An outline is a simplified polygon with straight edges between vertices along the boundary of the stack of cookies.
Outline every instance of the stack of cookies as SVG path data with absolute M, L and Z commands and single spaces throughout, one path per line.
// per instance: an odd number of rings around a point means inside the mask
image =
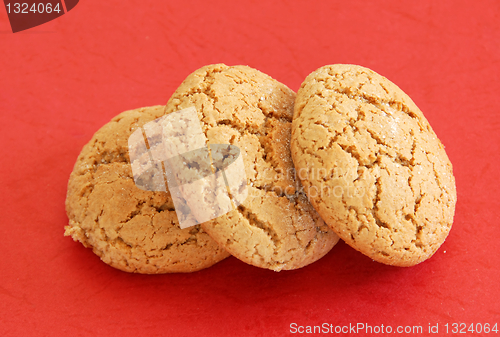
M 206 268 L 232 255 L 248 264 L 277 271 L 301 268 L 319 259 L 329 252 L 341 237 L 349 245 L 376 261 L 397 266 L 412 266 L 429 258 L 445 240 L 452 225 L 456 198 L 455 184 L 451 165 L 442 145 L 422 113 L 405 93 L 385 78 L 366 68 L 350 65 L 324 66 L 308 76 L 296 94 L 283 84 L 252 68 L 218 64 L 204 67 L 189 75 L 164 106 L 142 108 L 121 113 L 100 129 L 83 149 L 70 176 L 66 204 L 69 221 L 65 234 L 91 248 L 105 263 L 128 272 L 149 273 L 191 272 Z M 139 188 L 134 181 L 128 146 L 129 136 L 147 123 L 177 111 L 192 107 L 196 109 L 202 130 L 209 144 L 232 144 L 240 149 L 246 175 L 248 195 L 244 201 L 225 214 L 195 226 L 181 229 L 170 191 L 149 191 Z

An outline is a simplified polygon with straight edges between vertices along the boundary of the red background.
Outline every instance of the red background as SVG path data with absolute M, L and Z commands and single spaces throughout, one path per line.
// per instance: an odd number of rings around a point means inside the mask
M 173 336 L 278 336 L 290 334 L 290 324 L 306 325 L 363 323 L 375 325 L 407 326 L 437 324 L 443 333 L 445 323 L 500 323 L 499 261 L 500 235 L 498 167 L 500 163 L 500 1 L 486 1 L 254 1 L 243 4 L 219 1 L 109 1 L 86 0 L 62 17 L 38 27 L 13 35 L 4 9 L 0 7 L 0 208 L 0 336 L 168 335 Z M 187 75 L 205 64 L 249 64 L 297 90 L 305 76 L 323 64 L 352 63 L 366 66 L 389 78 L 409 94 L 425 114 L 444 145 L 453 164 L 459 192 L 454 226 L 446 242 L 430 260 L 411 268 L 397 268 L 376 263 L 341 242 L 322 260 L 302 269 L 277 273 L 253 267 L 230 258 L 207 270 L 190 274 L 148 276 L 124 273 L 105 265 L 88 249 L 62 235 L 67 221 L 64 206 L 67 180 L 80 149 L 101 126 L 123 110 L 164 103 Z

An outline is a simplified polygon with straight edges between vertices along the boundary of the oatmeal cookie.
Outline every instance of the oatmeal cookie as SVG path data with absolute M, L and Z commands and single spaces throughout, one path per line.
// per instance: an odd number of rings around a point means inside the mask
M 172 96 L 166 107 L 167 113 L 193 107 L 197 110 L 203 131 L 209 144 L 230 144 L 239 147 L 243 158 L 247 182 L 248 196 L 242 203 L 223 215 L 202 224 L 203 229 L 218 243 L 234 256 L 243 261 L 252 265 L 277 271 L 300 268 L 321 258 L 337 243 L 338 237 L 324 222 L 310 204 L 300 188 L 300 184 L 295 178 L 289 145 L 295 93 L 284 85 L 264 74 L 247 66 L 229 66 L 219 64 L 202 67 L 189 75 Z
M 386 264 L 400 266 L 412 266 L 431 257 L 445 240 L 452 226 L 456 201 L 456 190 L 452 167 L 443 146 L 420 110 L 404 92 L 386 78 L 364 67 L 353 65 L 329 65 L 316 70 L 305 79 L 297 93 L 292 126 L 291 152 L 298 175 L 312 204 L 326 222 L 346 243 L 373 259 Z
M 148 191 L 138 188 L 135 183 L 130 162 L 128 143 L 130 135 L 139 128 L 165 114 L 165 106 L 155 106 L 128 111 L 121 113 L 100 129 L 84 147 L 77 160 L 69 180 L 66 203 L 66 209 L 69 219 L 69 225 L 65 227 L 65 234 L 93 250 L 104 262 L 123 271 L 150 274 L 184 272 L 191 272 L 209 267 L 229 256 L 199 225 L 180 230 L 170 191 Z

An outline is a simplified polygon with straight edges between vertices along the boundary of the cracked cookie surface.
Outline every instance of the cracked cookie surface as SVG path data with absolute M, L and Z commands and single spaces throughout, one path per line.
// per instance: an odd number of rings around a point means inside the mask
M 289 147 L 295 93 L 284 85 L 257 70 L 244 66 L 229 66 L 218 64 L 204 67 L 189 75 L 172 96 L 167 105 L 167 113 L 195 106 L 209 144 L 232 144 L 240 148 L 243 159 L 247 181 L 248 197 L 241 205 L 224 215 L 202 224 L 207 233 L 235 257 L 252 265 L 277 271 L 300 268 L 315 261 L 325 255 L 337 242 L 338 238 L 318 215 L 300 190 L 299 183 L 294 176 L 294 170 Z
M 420 110 L 404 92 L 384 77 L 364 67 L 352 65 L 331 65 L 320 68 L 308 76 L 297 93 L 292 130 L 291 150 L 297 173 L 312 204 L 329 226 L 349 245 L 375 260 L 389 265 L 410 266 L 422 262 L 434 254 L 446 238 L 452 226 L 456 200 L 456 190 L 452 167 L 443 146 Z
M 65 227 L 65 234 L 93 250 L 104 262 L 123 271 L 150 274 L 177 272 L 191 272 L 206 268 L 229 256 L 200 226 L 180 229 L 172 200 L 169 192 L 157 192 L 140 190 L 135 184 L 131 168 L 128 146 L 129 136 L 138 128 L 151 121 L 164 115 L 166 106 L 154 106 L 123 112 L 117 116 L 95 133 L 89 143 L 84 146 L 77 160 L 69 180 L 66 203 L 66 209 L 69 219 L 69 225 Z

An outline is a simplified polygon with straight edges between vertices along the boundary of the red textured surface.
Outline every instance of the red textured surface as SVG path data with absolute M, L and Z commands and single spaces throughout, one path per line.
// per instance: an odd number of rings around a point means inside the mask
M 280 336 L 290 334 L 290 324 L 317 325 L 324 323 L 342 326 L 359 323 L 389 326 L 421 325 L 425 334 L 430 322 L 444 332 L 445 323 L 500 323 L 500 232 L 498 167 L 500 163 L 500 3 L 496 1 L 295 1 L 254 1 L 245 5 L 219 1 L 110 1 L 86 0 L 62 17 L 28 31 L 12 34 L 4 8 L 0 8 L 0 208 L 0 336 L 168 335 L 173 336 Z M 128 109 L 163 103 L 189 73 L 204 65 L 219 62 L 249 65 L 271 75 L 296 91 L 307 74 L 324 64 L 349 63 L 364 65 L 389 78 L 409 94 L 425 114 L 444 145 L 453 164 L 459 197 L 453 229 L 445 243 L 432 259 L 412 268 L 390 267 L 374 262 L 342 243 L 320 261 L 300 270 L 278 273 L 251 267 L 232 257 L 207 270 L 192 274 L 148 276 L 123 273 L 104 264 L 90 250 L 62 235 L 67 219 L 64 208 L 67 181 L 78 153 L 95 131 L 117 114 Z

